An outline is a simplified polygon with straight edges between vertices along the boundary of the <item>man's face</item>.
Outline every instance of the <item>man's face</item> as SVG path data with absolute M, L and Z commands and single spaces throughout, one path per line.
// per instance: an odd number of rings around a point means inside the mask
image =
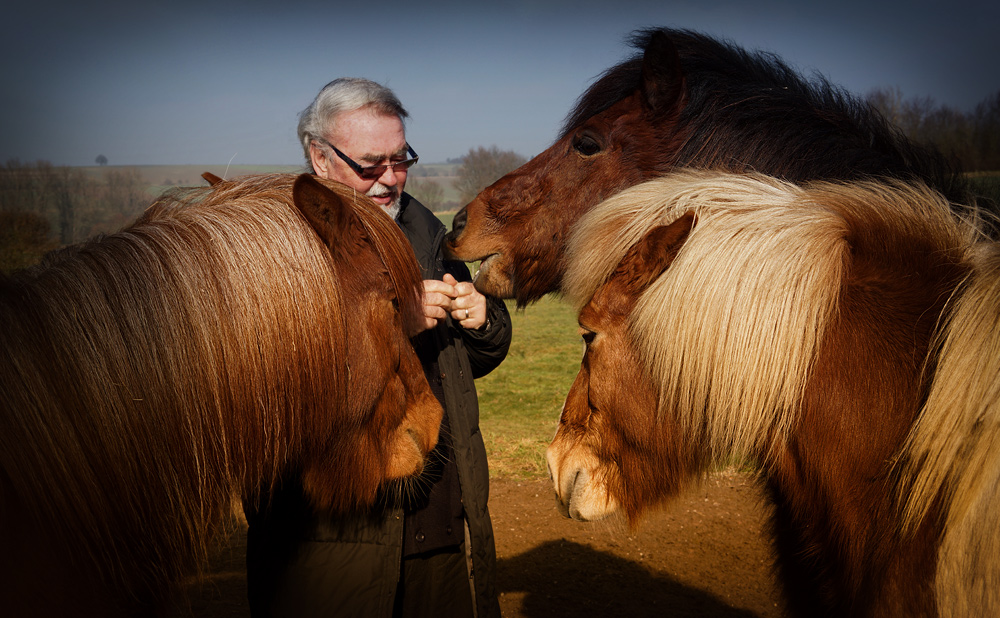
M 366 107 L 338 115 L 335 129 L 325 137 L 329 143 L 363 167 L 397 162 L 407 159 L 407 150 L 404 127 L 397 116 L 379 114 Z M 314 170 L 319 176 L 341 182 L 369 196 L 389 213 L 395 215 L 406 180 L 406 171 L 389 168 L 376 180 L 364 180 L 330 148 L 315 141 L 310 150 Z

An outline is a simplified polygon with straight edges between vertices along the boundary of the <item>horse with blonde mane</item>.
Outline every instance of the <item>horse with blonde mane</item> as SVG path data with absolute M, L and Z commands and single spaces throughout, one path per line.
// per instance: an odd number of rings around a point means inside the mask
M 210 542 L 237 497 L 264 494 L 287 473 L 299 474 L 316 508 L 343 511 L 370 505 L 385 482 L 419 472 L 436 439 L 442 413 L 408 339 L 421 317 L 419 268 L 405 237 L 379 207 L 342 186 L 305 176 L 274 175 L 219 182 L 215 186 L 157 201 L 133 224 L 119 232 L 50 254 L 39 266 L 0 280 L 0 386 L 4 395 L 0 426 L 0 598 L 6 616 L 144 616 L 163 612 L 181 580 L 204 564 Z
M 569 393 L 547 458 L 562 511 L 575 519 L 595 520 L 620 512 L 634 525 L 645 510 L 676 495 L 714 466 L 742 459 L 756 464 L 774 507 L 772 530 L 778 574 L 791 612 L 803 616 L 986 616 L 1000 613 L 1000 296 L 1000 245 L 988 239 L 975 207 L 961 212 L 925 184 L 896 182 L 810 183 L 798 186 L 761 175 L 682 171 L 633 187 L 608 200 L 582 218 L 571 240 L 565 289 L 576 304 L 587 347 L 579 374 Z

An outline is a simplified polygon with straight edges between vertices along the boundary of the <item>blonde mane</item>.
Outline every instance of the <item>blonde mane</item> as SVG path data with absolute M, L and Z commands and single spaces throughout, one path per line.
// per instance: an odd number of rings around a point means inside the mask
M 754 454 L 764 466 L 796 422 L 800 402 L 827 327 L 838 315 L 838 299 L 850 277 L 855 242 L 878 246 L 887 238 L 944 255 L 970 273 L 948 299 L 923 369 L 929 395 L 897 459 L 901 530 L 916 530 L 939 499 L 944 529 L 937 581 L 940 607 L 996 607 L 1000 572 L 1000 502 L 1000 247 L 988 239 L 976 208 L 961 210 L 924 185 L 898 182 L 812 183 L 799 186 L 756 174 L 735 175 L 705 171 L 682 171 L 628 189 L 601 204 L 578 222 L 569 247 L 565 294 L 580 309 L 609 276 L 628 249 L 653 227 L 668 224 L 690 210 L 697 221 L 672 265 L 641 295 L 629 325 L 649 374 L 660 389 L 661 414 L 668 406 L 690 438 L 705 446 L 714 458 Z
M 946 200 L 923 185 L 867 182 L 847 184 L 820 182 L 799 186 L 762 175 L 683 170 L 626 190 L 602 203 L 580 220 L 570 241 L 565 294 L 580 309 L 609 276 L 628 249 L 653 227 L 668 224 L 687 212 L 695 213 L 697 222 L 673 264 L 640 298 L 630 324 L 650 374 L 661 388 L 661 406 L 671 406 L 688 431 L 702 439 L 715 455 L 767 453 L 779 444 L 795 421 L 799 403 L 826 326 L 837 311 L 840 292 L 851 261 L 850 235 L 859 233 L 857 221 L 862 220 L 898 234 L 927 234 L 945 250 L 963 250 L 981 237 L 972 212 L 968 220 L 957 219 Z
M 661 406 L 673 407 L 684 429 L 718 455 L 767 451 L 761 441 L 780 440 L 794 421 L 794 413 L 825 325 L 836 306 L 846 249 L 844 224 L 829 210 L 801 208 L 802 190 L 770 178 L 690 172 L 677 173 L 630 189 L 603 203 L 580 221 L 571 244 L 572 266 L 566 276 L 571 297 L 579 306 L 603 282 L 628 248 L 655 226 L 666 224 L 688 211 L 696 213 L 697 223 L 668 271 L 640 298 L 630 326 L 643 346 L 642 355 L 661 390 Z M 580 256 L 577 252 L 596 251 L 602 247 L 608 254 Z M 575 266 L 585 264 L 592 270 L 588 274 Z
M 986 609 L 1000 607 L 1000 449 L 1000 245 L 985 243 L 970 248 L 969 259 L 975 270 L 958 292 L 931 351 L 938 362 L 927 401 L 904 446 L 905 483 L 901 488 L 906 529 L 912 530 L 920 525 L 937 499 L 943 501 L 942 523 L 944 527 L 936 584 L 939 607 L 951 608 L 953 615 L 986 615 Z

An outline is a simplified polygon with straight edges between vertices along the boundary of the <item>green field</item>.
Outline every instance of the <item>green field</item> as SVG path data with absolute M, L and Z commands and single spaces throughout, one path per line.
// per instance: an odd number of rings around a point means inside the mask
M 516 479 L 541 478 L 547 476 L 544 451 L 554 434 L 563 402 L 579 368 L 584 346 L 577 330 L 575 315 L 567 303 L 552 297 L 546 297 L 523 311 L 514 311 L 510 304 L 513 327 L 513 337 L 509 354 L 503 363 L 490 374 L 476 381 L 480 404 L 480 423 L 490 462 L 491 476 Z

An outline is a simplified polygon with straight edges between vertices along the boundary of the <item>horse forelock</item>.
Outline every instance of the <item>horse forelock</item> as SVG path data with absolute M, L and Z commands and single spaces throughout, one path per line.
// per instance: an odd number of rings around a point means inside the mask
M 356 204 L 355 209 L 371 239 L 373 247 L 387 269 L 395 293 L 399 304 L 399 310 L 404 324 L 404 328 L 408 333 L 422 321 L 423 310 L 420 298 L 422 287 L 422 276 L 413 249 L 396 223 L 378 205 L 367 201 L 364 205 Z
M 565 136 L 575 127 L 627 97 L 641 87 L 643 55 L 654 34 L 661 33 L 668 37 L 677 51 L 679 63 L 684 75 L 689 100 L 681 116 L 682 123 L 712 123 L 714 115 L 751 93 L 759 96 L 762 85 L 786 91 L 781 96 L 787 95 L 789 90 L 810 91 L 809 85 L 775 55 L 765 52 L 753 52 L 745 50 L 728 41 L 719 40 L 692 30 L 663 28 L 638 30 L 629 37 L 629 44 L 638 51 L 620 63 L 604 71 L 582 95 L 564 121 L 560 136 Z
M 641 86 L 643 55 L 654 33 L 659 32 L 666 34 L 675 45 L 686 50 L 681 54 L 682 59 L 700 43 L 713 49 L 719 44 L 710 38 L 690 30 L 664 28 L 633 31 L 627 42 L 638 51 L 627 59 L 601 73 L 594 82 L 578 99 L 574 107 L 566 117 L 559 135 L 563 138 L 574 128 L 630 95 Z
M 574 107 L 567 116 L 559 133 L 559 139 L 565 137 L 568 133 L 588 119 L 607 109 L 636 90 L 640 86 L 642 60 L 641 56 L 626 61 L 610 68 L 600 75 L 596 81 L 578 99 Z

